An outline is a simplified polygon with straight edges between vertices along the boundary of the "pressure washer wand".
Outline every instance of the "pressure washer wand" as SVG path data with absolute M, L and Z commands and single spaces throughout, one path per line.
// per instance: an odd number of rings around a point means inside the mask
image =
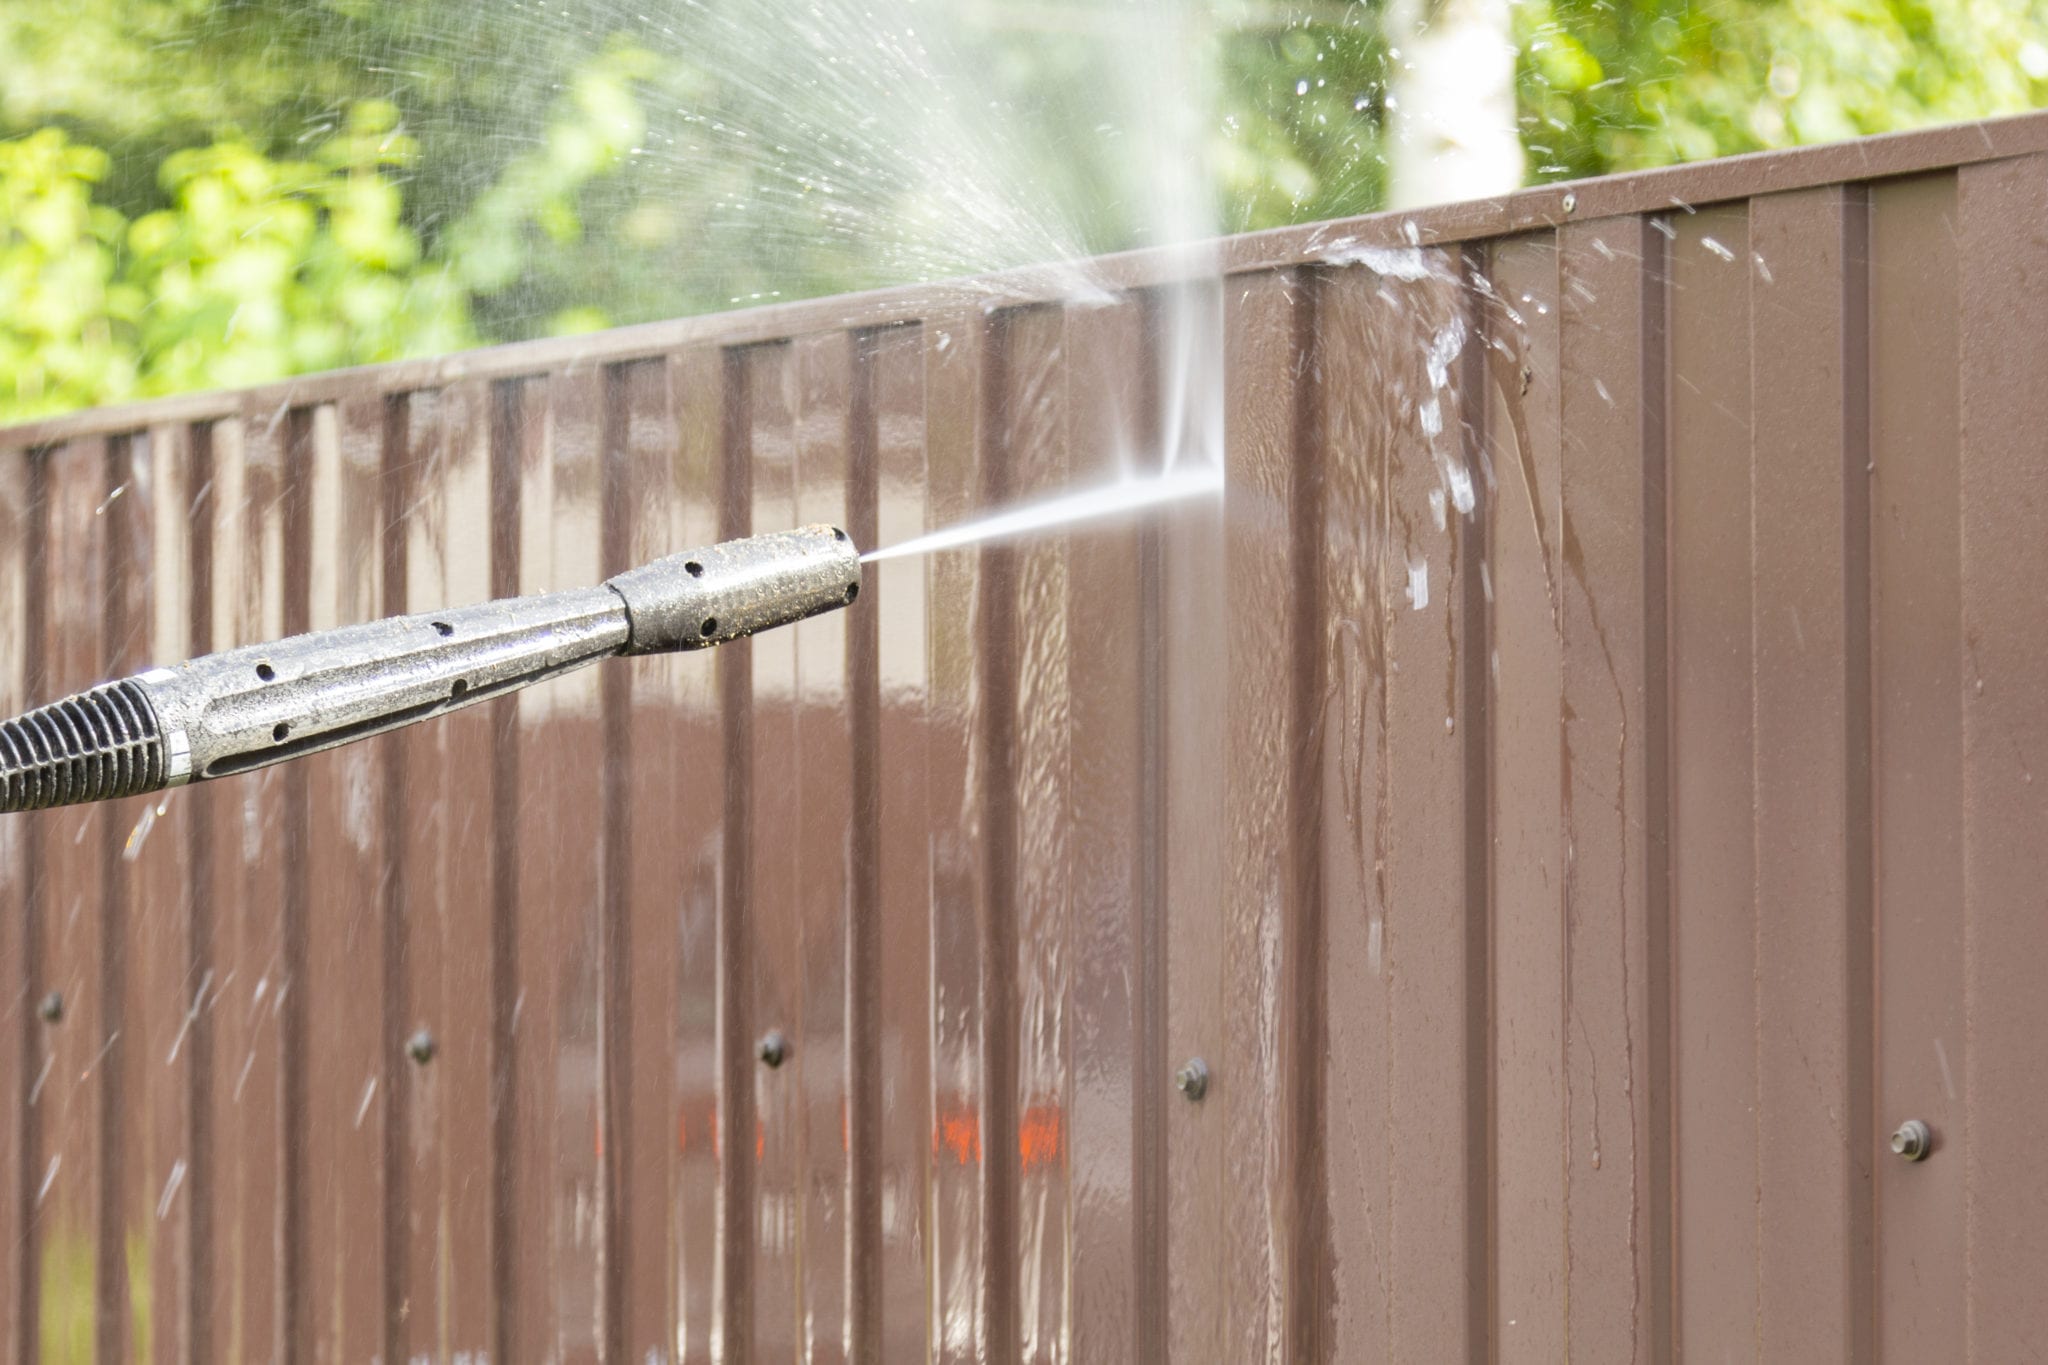
M 599 585 L 351 626 L 218 653 L 104 684 L 0 724 L 0 813 L 131 796 L 248 771 L 428 719 L 615 655 L 642 655 L 706 648 L 846 606 L 859 593 L 859 554 L 845 533 L 828 525 L 731 541 L 655 561 Z

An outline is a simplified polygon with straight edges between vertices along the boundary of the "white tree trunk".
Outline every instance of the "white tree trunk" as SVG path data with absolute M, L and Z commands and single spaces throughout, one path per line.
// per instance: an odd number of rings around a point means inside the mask
M 1517 125 L 1516 60 L 1510 0 L 1393 0 L 1387 11 L 1385 33 L 1398 55 L 1389 92 L 1389 207 L 1404 208 L 1502 195 L 1522 185 L 1525 163 Z

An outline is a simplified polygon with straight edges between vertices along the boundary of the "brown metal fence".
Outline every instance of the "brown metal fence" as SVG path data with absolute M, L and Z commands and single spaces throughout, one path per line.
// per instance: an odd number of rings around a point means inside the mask
M 1153 520 L 877 567 L 857 609 L 702 657 L 617 663 L 385 740 L 145 802 L 1 820 L 0 1319 L 20 1360 L 2021 1361 L 2047 1353 L 2048 809 L 2031 764 L 2048 760 L 2048 121 L 2037 117 L 1520 194 L 1508 201 L 1233 240 L 1225 249 L 1227 497 Z M 1158 434 L 1161 261 L 1110 262 L 1129 294 L 1098 308 L 934 289 L 799 305 L 74 417 L 0 435 L 0 660 L 10 709 L 160 660 L 403 610 L 577 584 L 693 542 L 827 518 L 874 545 L 1108 472 Z M 1479 518 L 1445 518 L 1427 429 L 1431 399 L 1488 487 Z M 1933 1155 L 1908 1165 L 1886 1139 L 1909 1116 L 1932 1126 Z M 1468 337 L 1437 390 L 1425 354 L 1446 328 Z M 1199 1101 L 1173 1088 L 1188 1057 L 1211 1073 Z M 771 1028 L 791 1046 L 779 1068 L 756 1059 Z

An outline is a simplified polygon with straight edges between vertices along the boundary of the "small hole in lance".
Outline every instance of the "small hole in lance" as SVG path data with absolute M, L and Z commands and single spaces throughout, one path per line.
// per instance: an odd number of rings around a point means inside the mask
M 848 585 L 845 592 L 845 598 L 846 602 L 851 603 L 856 600 L 859 593 L 859 584 L 855 583 Z
M 432 624 L 435 631 L 443 637 L 450 637 L 454 632 L 454 628 L 451 623 L 435 620 Z
M 279 722 L 273 729 L 273 741 L 284 742 L 290 734 L 290 726 L 286 723 Z
M 691 577 L 702 577 L 704 570 L 703 565 L 696 560 L 686 561 L 684 568 Z
M 716 618 L 708 618 L 702 623 L 700 634 L 707 638 L 717 634 L 718 622 Z
M 266 682 L 273 681 L 276 675 L 274 669 L 270 663 L 266 661 L 257 663 L 255 670 L 259 680 Z
M 468 689 L 468 684 L 466 680 L 458 679 L 451 685 L 451 700 L 459 701 L 465 696 Z

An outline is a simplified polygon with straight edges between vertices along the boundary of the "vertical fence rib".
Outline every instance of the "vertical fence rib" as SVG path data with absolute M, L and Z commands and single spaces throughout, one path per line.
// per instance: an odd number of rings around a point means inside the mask
M 752 1139 L 757 1125 L 753 1070 L 753 930 L 751 914 L 753 820 L 752 657 L 747 646 L 718 651 L 718 687 L 725 739 L 723 871 L 717 928 L 719 966 L 717 1139 L 722 1147 L 718 1306 L 723 1341 L 730 1360 L 751 1360 L 755 1346 L 756 1157 Z M 724 396 L 718 533 L 721 540 L 748 534 L 752 517 L 749 366 L 745 352 L 734 350 L 722 356 Z
M 491 748 L 490 879 L 492 890 L 490 946 L 490 1262 L 488 1274 L 493 1307 L 490 1329 L 490 1358 L 506 1361 L 522 1358 L 515 1297 L 519 1292 L 522 1181 L 535 1178 L 518 1159 L 522 1089 L 540 1078 L 523 1078 L 517 1031 L 520 1008 L 521 959 L 518 926 L 521 877 L 519 822 L 521 733 L 517 697 L 505 696 L 488 703 Z M 522 568 L 522 494 L 525 465 L 525 380 L 500 380 L 489 391 L 489 438 L 490 594 L 495 600 L 520 595 Z
M 190 793 L 187 832 L 187 879 L 183 889 L 187 930 L 181 998 L 186 1006 L 184 1047 L 187 1058 L 187 1151 L 190 1210 L 186 1251 L 188 1275 L 180 1311 L 183 1361 L 198 1362 L 215 1358 L 210 1303 L 216 1263 L 215 1238 L 220 1191 L 212 1094 L 215 1088 L 215 996 L 218 989 L 218 953 L 214 889 L 217 870 L 215 826 L 221 815 L 217 792 L 206 788 Z M 214 459 L 215 423 L 190 427 L 189 520 L 191 524 L 187 640 L 195 655 L 212 651 L 214 635 L 214 537 L 210 530 L 217 520 Z
M 884 951 L 880 829 L 882 748 L 877 574 L 862 576 L 866 607 L 847 623 L 844 662 L 851 758 L 849 855 L 845 929 L 849 1192 L 844 1249 L 849 1317 L 849 1360 L 855 1365 L 882 1365 L 886 1325 L 885 1234 L 883 1227 L 885 1152 L 882 968 Z M 851 370 L 846 421 L 846 530 L 856 546 L 872 549 L 878 545 L 880 454 L 876 389 L 880 334 L 863 330 L 849 336 Z
M 1949 1132 L 1950 1152 L 1966 1166 L 1966 1360 L 1990 1363 L 2039 1351 L 2042 1307 L 2038 1290 L 2048 1242 L 2039 1214 L 2048 1193 L 2036 1140 L 2048 1115 L 2040 1042 L 2048 1025 L 2048 1009 L 2034 973 L 2048 947 L 2041 897 L 2048 869 L 2040 789 L 2032 766 L 2048 746 L 2040 679 L 2048 669 L 2048 619 L 2041 610 L 2040 586 L 2048 574 L 2042 529 L 2048 503 L 2039 441 L 2048 413 L 2042 381 L 2048 309 L 2038 225 L 2048 213 L 2042 156 L 1962 169 L 1955 222 L 1959 280 L 1963 694 L 1963 908 L 1965 1024 L 1972 1040 L 1964 1081 L 1968 1116 L 1960 1144 Z

